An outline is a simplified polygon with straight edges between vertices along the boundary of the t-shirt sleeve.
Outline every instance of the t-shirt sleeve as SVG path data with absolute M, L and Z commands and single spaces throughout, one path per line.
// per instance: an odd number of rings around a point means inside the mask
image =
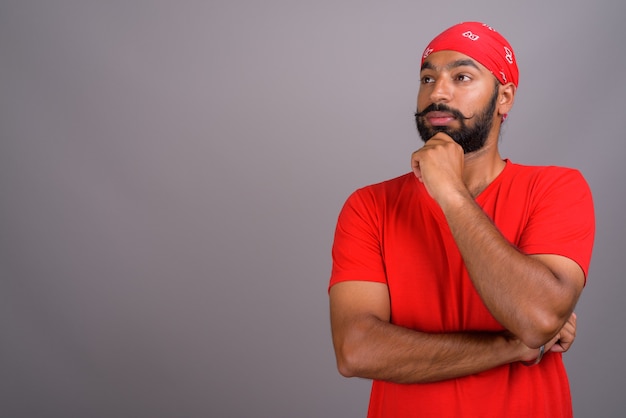
M 380 232 L 380 216 L 373 193 L 368 188 L 358 190 L 349 197 L 340 212 L 336 227 L 332 249 L 332 268 L 329 289 L 336 283 L 353 280 L 358 281 L 368 281 L 386 283 L 386 277 L 381 247 Z
M 587 183 L 579 171 L 571 169 L 561 169 L 549 175 L 540 176 L 534 185 L 535 191 L 535 198 L 533 208 L 527 225 L 522 235 L 520 243 L 520 249 L 527 254 L 555 254 L 564 256 L 573 260 L 579 264 L 587 278 L 595 233 L 595 222 L 593 202 L 591 191 Z

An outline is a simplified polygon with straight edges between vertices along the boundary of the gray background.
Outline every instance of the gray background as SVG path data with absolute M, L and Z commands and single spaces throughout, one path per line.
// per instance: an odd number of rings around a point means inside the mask
M 568 165 L 582 170 L 594 192 L 597 214 L 597 238 L 588 284 L 578 307 L 579 337 L 566 357 L 577 417 L 622 417 L 625 401 L 623 270 L 626 196 L 624 190 L 626 59 L 624 52 L 626 4 L 620 1 L 443 1 L 191 1 L 49 1 L 1 0 L 0 11 L 0 417 L 364 417 L 370 382 L 338 376 L 331 346 L 326 292 L 333 230 L 340 206 L 355 188 L 408 172 L 410 153 L 420 146 L 413 121 L 420 55 L 427 42 L 441 30 L 462 20 L 481 20 L 495 27 L 511 41 L 520 62 L 521 79 L 515 106 L 504 128 L 502 154 L 519 163 Z

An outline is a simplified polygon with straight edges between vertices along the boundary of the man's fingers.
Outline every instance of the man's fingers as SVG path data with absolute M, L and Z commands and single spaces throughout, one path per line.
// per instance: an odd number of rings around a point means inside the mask
M 557 336 L 557 340 L 555 344 L 549 350 L 553 352 L 558 352 L 562 353 L 568 351 L 571 347 L 576 337 L 576 322 L 577 318 L 574 312 L 572 314 L 561 330 Z

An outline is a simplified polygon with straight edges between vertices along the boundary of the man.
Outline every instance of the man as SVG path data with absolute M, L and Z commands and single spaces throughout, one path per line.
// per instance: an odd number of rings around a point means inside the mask
M 349 197 L 339 216 L 333 247 L 333 268 L 329 287 L 332 335 L 340 374 L 373 379 L 368 417 L 572 417 L 572 408 L 568 380 L 561 357 L 574 340 L 576 327 L 575 306 L 586 282 L 594 235 L 594 215 L 590 189 L 579 172 L 568 168 L 523 166 L 501 158 L 498 148 L 499 129 L 512 107 L 518 83 L 518 70 L 512 47 L 496 30 L 478 22 L 465 22 L 447 29 L 430 43 L 423 54 L 415 120 L 425 145 L 412 155 L 412 173 L 358 190 Z

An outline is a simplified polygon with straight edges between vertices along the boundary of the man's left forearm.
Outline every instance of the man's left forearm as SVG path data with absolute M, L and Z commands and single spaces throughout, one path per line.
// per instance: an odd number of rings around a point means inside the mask
M 439 202 L 464 261 L 473 284 L 491 313 L 504 326 L 531 347 L 538 347 L 552 338 L 563 326 L 571 314 L 582 289 L 580 278 L 572 278 L 567 269 L 550 269 L 556 260 L 525 255 L 507 241 L 490 219 L 475 202 L 469 192 L 460 191 L 446 197 L 445 201 Z

